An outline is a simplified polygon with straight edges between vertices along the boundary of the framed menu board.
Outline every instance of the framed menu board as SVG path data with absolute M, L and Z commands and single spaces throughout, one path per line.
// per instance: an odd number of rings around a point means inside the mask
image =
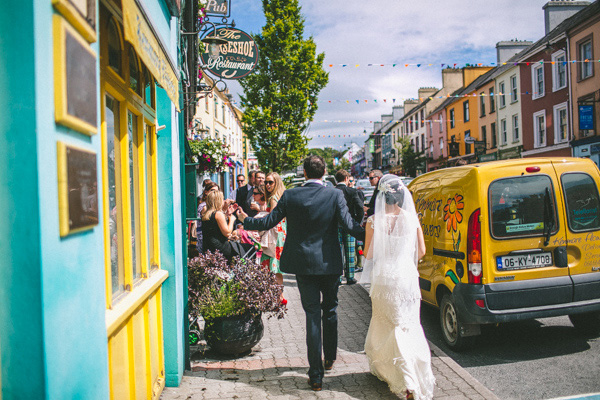
M 55 118 L 56 122 L 83 133 L 90 135 L 97 133 L 97 101 L 98 97 L 97 84 L 97 56 L 86 41 L 59 15 L 54 15 L 54 71 L 55 93 Z
M 57 145 L 59 220 L 59 228 L 61 237 L 77 232 L 93 228 L 99 222 L 97 181 L 97 156 L 95 152 L 71 146 L 59 141 Z
M 97 41 L 96 28 L 96 4 L 95 0 L 51 0 L 54 6 L 87 41 L 91 43 Z

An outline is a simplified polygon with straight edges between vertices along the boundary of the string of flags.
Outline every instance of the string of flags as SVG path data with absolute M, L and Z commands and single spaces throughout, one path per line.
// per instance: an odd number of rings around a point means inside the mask
M 322 104 L 327 103 L 331 104 L 336 103 L 357 104 L 358 105 L 371 103 L 374 104 L 379 104 L 391 102 L 392 104 L 401 103 L 412 100 L 422 102 L 427 99 L 431 100 L 436 99 L 454 98 L 477 97 L 497 97 L 508 96 L 512 93 L 500 92 L 502 93 L 477 93 L 458 95 L 453 95 L 449 94 L 441 96 L 431 96 L 418 98 L 394 98 L 390 99 L 386 98 L 382 99 L 355 99 L 351 100 L 347 99 L 340 99 L 318 100 L 316 102 Z M 521 96 L 534 94 L 534 92 L 527 91 L 520 93 Z M 245 107 L 245 103 L 232 100 L 231 104 L 239 104 Z M 312 102 L 308 103 L 312 105 Z
M 509 62 L 497 63 L 493 62 L 489 63 L 386 63 L 382 64 L 378 63 L 356 64 L 347 63 L 345 64 L 326 64 L 327 67 L 331 68 L 340 67 L 344 68 L 348 67 L 352 68 L 367 67 L 393 67 L 391 68 L 400 67 L 418 67 L 416 68 L 425 67 L 439 66 L 442 68 L 447 67 L 451 68 L 474 67 L 491 66 L 493 67 L 503 65 L 526 65 L 528 66 L 532 64 L 552 64 L 561 63 L 565 65 L 569 63 L 581 63 L 600 62 L 600 60 L 586 59 L 584 60 L 546 61 L 528 62 Z

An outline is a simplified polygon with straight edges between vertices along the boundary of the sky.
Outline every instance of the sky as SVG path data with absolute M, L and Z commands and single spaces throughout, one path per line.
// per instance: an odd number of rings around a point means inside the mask
M 373 122 L 381 120 L 381 114 L 391 114 L 393 105 L 401 105 L 404 99 L 416 98 L 419 87 L 441 87 L 441 64 L 463 66 L 467 63 L 489 65 L 496 62 L 496 42 L 515 39 L 537 41 L 544 35 L 544 15 L 542 7 L 548 0 L 298 0 L 305 20 L 305 37 L 312 36 L 317 46 L 317 53 L 325 52 L 324 70 L 329 73 L 329 82 L 319 95 L 318 110 L 306 134 L 310 138 L 309 147 L 331 147 L 342 150 L 353 142 L 362 145 L 373 128 Z M 260 33 L 265 21 L 260 0 L 231 0 L 231 17 L 238 28 L 249 33 Z M 235 81 L 229 80 L 228 88 L 238 102 L 242 87 Z

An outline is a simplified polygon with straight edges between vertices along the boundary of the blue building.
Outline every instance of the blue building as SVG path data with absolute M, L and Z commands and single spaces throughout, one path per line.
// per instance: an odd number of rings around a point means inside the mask
M 0 270 L 0 399 L 95 399 L 158 398 L 165 385 L 179 385 L 185 364 L 185 300 L 186 296 L 184 199 L 182 195 L 184 127 L 179 113 L 181 92 L 179 0 L 27 0 L 5 2 L 0 17 L 0 216 Z

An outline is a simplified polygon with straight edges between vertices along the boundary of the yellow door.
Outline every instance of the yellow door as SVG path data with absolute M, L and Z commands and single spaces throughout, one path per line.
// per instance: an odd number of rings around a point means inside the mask
M 551 162 L 537 159 L 506 162 L 507 163 L 483 174 L 482 185 L 483 195 L 487 200 L 486 208 L 482 208 L 482 215 L 487 217 L 482 224 L 482 246 L 484 246 L 482 265 L 486 279 L 486 297 L 488 307 L 493 310 L 503 310 L 566 303 L 572 300 L 572 285 L 566 265 L 557 264 L 556 249 L 561 246 L 560 239 L 565 237 L 566 228 L 561 216 L 564 212 L 563 203 L 560 197 L 560 185 Z M 529 281 L 528 287 L 523 286 L 524 281 Z
M 106 317 L 111 399 L 157 399 L 165 385 L 161 287 L 168 274 L 160 269 L 157 196 L 156 121 L 155 81 L 129 44 L 123 40 L 121 25 L 113 13 L 118 11 L 108 9 L 100 2 L 101 83 L 103 199 L 106 272 Z
M 591 160 L 572 159 L 553 163 L 561 183 L 561 196 L 565 204 L 564 219 L 567 226 L 565 237 L 557 238 L 557 243 L 565 248 L 569 272 L 574 284 L 574 301 L 598 299 L 600 291 L 600 197 L 598 189 L 600 185 L 600 175 L 596 166 Z

